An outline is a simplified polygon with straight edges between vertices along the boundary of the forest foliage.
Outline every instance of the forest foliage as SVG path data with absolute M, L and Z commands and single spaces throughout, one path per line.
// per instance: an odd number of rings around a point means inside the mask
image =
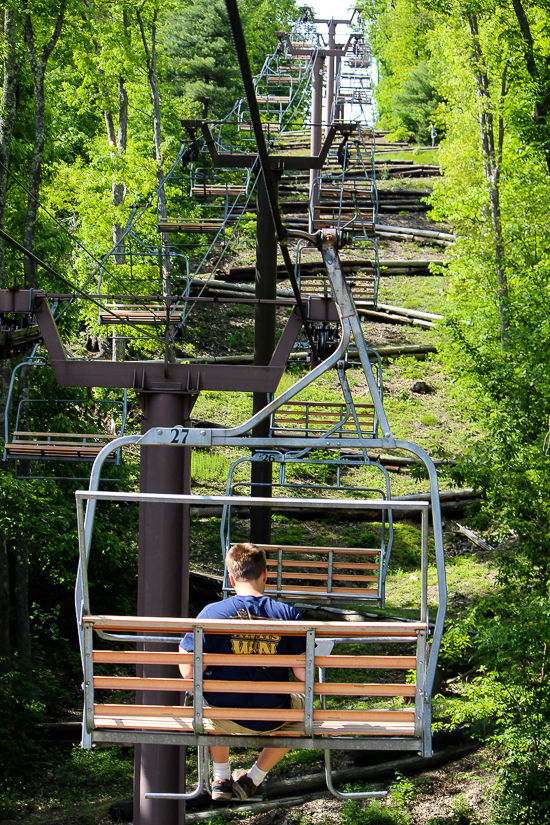
M 429 142 L 431 122 L 437 128 L 442 176 L 431 198 L 432 217 L 451 223 L 457 236 L 447 267 L 448 344 L 443 355 L 456 389 L 483 432 L 453 470 L 453 481 L 483 490 L 485 502 L 476 517 L 479 528 L 489 528 L 499 549 L 499 588 L 448 633 L 441 663 L 457 670 L 475 668 L 476 680 L 465 688 L 465 702 L 453 710 L 455 722 L 477 722 L 503 754 L 495 822 L 550 823 L 550 683 L 547 646 L 549 625 L 550 462 L 545 445 L 550 416 L 549 305 L 550 279 L 550 33 L 548 0 L 359 0 L 363 22 L 371 35 L 379 76 L 376 94 L 380 125 L 400 138 Z M 79 286 L 96 272 L 107 239 L 117 240 L 132 205 L 147 202 L 181 146 L 181 117 L 225 115 L 240 92 L 240 81 L 223 1 L 204 6 L 194 0 L 145 1 L 138 7 L 124 0 L 64 0 L 58 4 L 28 0 L 3 3 L 2 102 L 0 115 L 0 225 Z M 0 719 L 13 749 L 2 752 L 3 782 L 15 784 L 33 760 L 31 730 L 54 701 L 64 704 L 52 671 L 72 673 L 72 633 L 58 609 L 71 592 L 76 564 L 73 483 L 21 482 L 4 466 L 0 479 L 0 661 Z M 101 569 L 97 570 L 95 604 L 128 606 L 135 563 L 135 516 L 128 508 L 112 507 L 99 527 Z M 240 6 L 254 72 L 275 44 L 275 33 L 297 12 L 291 1 L 241 0 Z M 0 246 L 0 286 L 36 286 L 38 272 L 2 242 Z M 92 326 L 93 314 L 70 309 L 61 323 L 62 334 Z M 3 409 L 14 361 L 0 364 Z M 40 287 L 64 291 L 67 283 L 40 273 Z M 143 263 L 144 276 L 157 277 L 158 265 Z M 30 681 L 26 670 L 31 654 L 36 679 Z M 22 568 L 31 570 L 25 592 Z M 37 197 L 48 210 L 37 210 Z
M 93 292 L 104 269 L 103 288 L 109 288 L 109 274 L 101 259 L 120 238 L 135 205 L 149 204 L 186 138 L 180 119 L 204 116 L 224 118 L 242 93 L 238 64 L 224 3 L 201 4 L 192 0 L 146 0 L 138 4 L 125 0 L 62 0 L 56 4 L 36 0 L 2 3 L 0 134 L 0 228 L 21 242 L 52 268 L 46 272 L 0 239 L 0 288 L 39 287 L 50 292 L 67 292 L 90 285 Z M 36 741 L 37 721 L 61 715 L 79 693 L 76 631 L 71 603 L 78 560 L 74 492 L 83 483 L 74 477 L 90 471 L 88 466 L 42 467 L 43 475 L 59 478 L 17 479 L 12 462 L 1 462 L 0 485 L 0 715 L 5 736 L 0 758 L 0 792 L 22 781 L 44 756 Z M 44 365 L 18 370 L 10 412 L 13 431 L 18 399 L 30 399 L 21 419 L 23 430 L 74 432 L 84 423 L 90 428 L 94 404 L 120 402 L 122 392 L 97 391 L 91 400 L 82 389 L 59 388 Z M 137 553 L 136 513 L 132 507 L 114 505 L 99 518 L 93 594 L 99 609 L 134 612 Z M 274 31 L 287 28 L 298 15 L 294 0 L 239 0 L 252 70 L 257 72 L 278 43 Z M 97 306 L 76 301 L 60 316 L 58 329 L 70 352 L 83 354 L 86 340 L 98 337 Z M 4 429 L 7 398 L 14 367 L 31 353 L 32 346 L 14 356 L 0 355 L 0 428 Z M 136 262 L 133 275 L 158 285 L 158 256 Z M 36 399 L 67 399 L 64 412 L 46 418 Z M 158 247 L 155 210 L 143 220 L 143 238 Z M 120 470 L 125 487 L 134 487 L 138 472 L 132 459 Z M 137 431 L 139 410 L 133 396 L 126 431 Z M 157 340 L 143 341 L 144 354 L 156 354 Z M 116 475 L 120 468 L 108 468 L 107 476 Z
M 429 118 L 440 135 L 440 163 L 444 173 L 430 198 L 432 218 L 451 223 L 458 237 L 448 257 L 447 318 L 449 341 L 443 356 L 465 406 L 479 423 L 485 437 L 474 439 L 452 475 L 455 481 L 483 490 L 486 501 L 477 517 L 479 527 L 490 527 L 499 550 L 498 593 L 484 601 L 447 639 L 442 664 L 461 650 L 463 670 L 474 664 L 478 675 L 466 694 L 467 703 L 457 713 L 457 720 L 485 720 L 502 759 L 495 800 L 494 822 L 550 822 L 550 725 L 548 651 L 550 512 L 550 459 L 548 452 L 550 401 L 550 324 L 547 307 L 550 294 L 550 230 L 547 219 L 550 202 L 550 52 L 549 5 L 543 0 L 472 0 L 375 0 L 361 4 L 364 24 L 372 33 L 380 80 L 377 93 L 380 122 L 397 136 L 423 140 Z M 419 75 L 425 79 L 423 99 L 417 92 Z

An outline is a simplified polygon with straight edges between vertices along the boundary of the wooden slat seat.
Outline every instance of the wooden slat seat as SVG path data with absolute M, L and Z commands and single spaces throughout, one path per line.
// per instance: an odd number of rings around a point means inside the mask
M 263 122 L 262 127 L 263 131 L 267 131 L 271 134 L 278 134 L 280 128 L 278 124 L 272 124 Z M 241 131 L 253 132 L 253 128 L 251 124 L 243 123 L 239 123 L 238 128 Z
M 6 458 L 34 459 L 78 459 L 88 461 L 93 461 L 104 446 L 118 436 L 105 434 L 51 433 L 16 431 L 13 435 L 13 440 L 5 444 Z
M 213 233 L 219 232 L 223 227 L 223 222 L 214 220 L 195 221 L 173 220 L 159 221 L 157 228 L 159 232 L 184 232 Z
M 365 723 L 358 721 L 352 723 L 335 720 L 329 721 L 318 721 L 314 719 L 313 732 L 315 736 L 339 735 L 386 736 L 414 736 L 414 719 L 410 721 L 377 723 L 374 719 Z M 172 718 L 119 716 L 114 712 L 104 714 L 98 712 L 94 719 L 97 729 L 149 730 L 193 733 L 193 719 Z M 284 729 L 270 733 L 270 737 L 293 736 L 297 738 L 304 735 L 304 726 L 295 722 L 287 725 Z M 210 718 L 205 716 L 204 727 L 206 732 L 215 734 L 215 729 Z M 278 718 L 280 719 L 281 711 L 278 711 Z M 251 719 L 250 713 L 246 718 Z M 285 710 L 285 716 L 289 712 Z
M 376 279 L 374 274 L 368 273 L 357 274 L 357 272 L 346 276 L 346 280 L 353 296 L 354 300 L 358 300 L 374 302 Z M 305 274 L 300 276 L 300 289 L 302 294 L 322 295 L 326 292 L 330 295 L 331 288 L 329 280 L 325 273 L 316 273 L 314 274 Z
M 324 185 L 321 187 L 320 194 L 321 199 L 332 199 L 339 198 L 343 194 L 344 199 L 349 199 L 354 196 L 365 199 L 372 199 L 372 193 L 370 183 L 363 186 L 344 186 L 343 190 L 342 187 L 335 184 L 333 185 Z
M 310 436 L 318 437 L 336 425 L 343 417 L 345 413 L 345 405 L 337 402 L 296 401 L 282 406 L 273 413 L 271 427 L 273 433 L 279 435 L 291 432 L 295 435 Z M 374 434 L 374 405 L 366 403 L 354 404 L 361 432 L 365 437 Z M 357 437 L 357 430 L 352 414 L 330 437 L 337 439 L 349 437 Z
M 381 548 L 361 548 L 319 547 L 295 545 L 258 544 L 266 551 L 268 570 L 266 594 L 276 597 L 306 599 L 349 599 L 374 602 L 380 602 L 380 568 Z
M 179 637 L 193 630 L 194 624 L 199 624 L 208 632 L 225 633 L 232 634 L 236 628 L 229 620 L 225 623 L 219 620 L 183 618 L 101 615 L 83 616 L 83 624 L 92 626 L 97 630 L 120 632 L 137 632 L 146 631 L 162 635 L 173 634 Z M 361 633 L 371 638 L 392 636 L 397 637 L 406 637 L 425 628 L 425 622 L 416 622 L 377 621 L 360 623 Z M 309 622 L 308 627 L 315 627 L 317 638 L 334 637 L 356 637 L 356 625 L 351 622 Z M 272 620 L 254 620 L 252 628 L 256 633 L 267 633 L 280 626 Z M 260 661 L 260 665 L 269 665 L 276 662 L 288 666 L 299 665 L 296 657 L 266 657 Z M 304 622 L 285 622 L 285 635 L 299 635 L 304 633 Z M 137 657 L 155 655 L 172 657 L 180 655 L 175 653 L 166 653 L 130 651 L 131 655 Z M 248 624 L 238 624 L 239 629 L 247 630 Z M 221 663 L 218 657 L 209 661 L 216 664 Z M 122 651 L 116 651 L 114 655 L 122 655 Z M 136 657 L 136 662 L 146 661 Z M 329 661 L 334 662 L 334 656 Z
M 314 632 L 316 639 L 353 640 L 355 655 L 314 653 L 314 668 L 323 668 L 326 673 L 323 679 L 316 679 L 312 670 L 309 682 L 268 682 L 243 679 L 227 682 L 203 679 L 202 689 L 208 692 L 306 694 L 308 683 L 318 700 L 313 706 L 313 737 L 397 737 L 421 742 L 422 684 L 425 662 L 425 644 L 426 624 L 422 622 L 285 622 L 269 620 L 212 620 L 111 616 L 84 616 L 86 675 L 85 696 L 88 728 L 94 741 L 109 742 L 139 741 L 139 732 L 175 735 L 188 745 L 195 740 L 194 707 L 158 703 L 158 691 L 192 692 L 195 680 L 181 678 L 174 666 L 173 675 L 156 676 L 159 666 L 192 662 L 189 654 L 168 650 L 121 650 L 118 644 L 116 649 L 92 650 L 92 636 L 85 628 L 117 633 L 168 634 L 175 636 L 175 642 L 196 625 L 205 632 L 231 634 L 233 639 L 257 637 L 259 650 L 263 639 L 283 635 L 302 636 Z M 206 666 L 218 664 L 261 667 L 275 665 L 283 667 L 304 666 L 304 656 L 248 653 L 203 654 L 202 663 Z M 281 723 L 281 708 L 264 709 L 213 707 L 203 704 L 202 709 L 204 728 L 209 740 L 217 734 L 212 722 L 225 719 L 239 721 L 264 720 Z M 286 728 L 267 735 L 271 737 L 292 736 L 300 748 L 300 739 L 310 742 L 305 735 L 305 710 L 284 709 Z M 407 642 L 409 652 L 393 655 L 371 655 L 368 643 L 378 639 Z M 120 690 L 144 692 L 144 699 L 153 692 L 150 703 L 107 703 L 108 695 L 102 691 L 114 691 L 117 698 Z M 390 676 L 412 670 L 421 675 L 418 686 Z M 139 676 L 120 675 L 120 665 L 147 665 Z M 372 699 L 376 704 L 356 708 L 349 704 L 353 696 L 363 704 Z M 103 670 L 110 665 L 116 668 L 116 673 L 108 676 Z M 93 671 L 97 665 L 102 667 L 101 675 Z M 92 699 L 96 691 L 102 692 L 100 698 Z M 397 705 L 399 699 L 413 704 Z M 339 673 L 346 668 L 344 679 Z
M 349 216 L 351 217 L 341 218 L 341 222 L 345 224 L 345 228 L 348 229 L 352 228 L 361 231 L 374 232 L 374 225 L 372 220 L 366 220 L 362 219 L 357 216 Z M 333 226 L 338 220 L 338 215 L 322 214 L 313 220 L 314 228 L 328 228 Z
M 100 312 L 100 323 L 109 325 L 118 324 L 143 324 L 164 326 L 166 323 L 166 306 L 159 304 L 152 304 L 140 306 L 135 304 L 111 304 L 107 303 L 105 309 Z M 170 314 L 170 323 L 178 323 L 182 320 L 183 314 L 181 310 L 173 310 Z
M 247 196 L 247 191 L 245 186 L 235 185 L 230 185 L 226 186 L 213 184 L 204 184 L 196 183 L 191 188 L 191 194 L 194 196 L 208 196 L 219 197 L 227 195 L 231 197 Z
M 256 94 L 256 99 L 258 103 L 275 104 L 288 104 L 290 101 L 290 96 L 286 95 L 260 94 Z

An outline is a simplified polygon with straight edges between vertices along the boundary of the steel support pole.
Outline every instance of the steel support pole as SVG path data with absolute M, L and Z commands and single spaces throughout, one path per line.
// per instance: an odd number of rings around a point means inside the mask
M 257 230 L 256 253 L 255 292 L 257 298 L 276 298 L 277 280 L 277 239 L 268 196 L 263 176 L 260 172 L 257 190 Z M 256 304 L 255 314 L 254 366 L 263 366 L 269 364 L 275 348 L 276 304 Z M 250 521 L 250 540 L 257 543 L 270 543 L 271 531 L 271 508 L 259 507 L 251 508 Z M 252 495 L 263 497 L 270 497 L 272 493 L 272 465 L 268 462 L 251 462 Z M 253 396 L 253 415 L 268 405 L 267 393 L 255 392 Z M 266 419 L 253 429 L 253 437 L 268 437 L 270 421 Z M 275 182 L 278 186 L 279 175 L 274 174 Z
M 326 100 L 326 131 L 327 133 L 333 120 L 332 111 L 334 96 L 335 64 L 335 57 L 329 54 L 327 64 Z M 335 49 L 335 41 L 336 23 L 332 19 L 329 24 L 328 39 L 329 37 L 329 50 Z
M 322 111 L 323 89 L 323 75 L 324 53 L 318 52 L 315 57 L 313 66 L 312 77 L 311 122 L 311 156 L 318 156 L 320 152 L 322 143 Z M 319 210 L 319 189 L 320 171 L 312 169 L 310 173 L 310 210 L 309 233 L 315 232 L 314 220 Z
M 175 504 L 142 504 L 139 513 L 138 615 L 176 617 L 187 616 L 189 508 Z M 135 749 L 134 825 L 180 825 L 184 820 L 180 802 L 169 800 L 145 799 L 146 792 L 166 792 L 183 791 L 185 755 L 185 748 L 143 744 Z M 182 493 L 189 490 L 190 478 L 190 450 L 177 450 L 164 446 L 148 446 L 141 449 L 140 492 Z M 142 394 L 140 399 L 143 412 L 142 434 L 155 427 L 187 426 L 196 396 L 166 392 Z M 181 695 L 176 692 L 149 692 L 138 695 L 137 703 L 158 704 L 181 704 Z M 177 668 L 169 666 L 155 667 L 144 665 L 137 669 L 157 677 L 173 677 L 179 675 Z M 155 645 L 147 645 L 147 649 L 155 649 Z
M 344 121 L 344 107 L 342 103 L 335 105 L 334 117 L 334 121 Z M 335 66 L 335 76 L 338 77 L 340 73 L 341 62 L 341 58 L 337 56 Z

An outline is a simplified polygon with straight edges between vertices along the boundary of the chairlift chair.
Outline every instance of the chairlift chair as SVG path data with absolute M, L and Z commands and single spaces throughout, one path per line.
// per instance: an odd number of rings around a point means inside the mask
M 268 578 L 266 594 L 292 603 L 311 600 L 328 604 L 368 604 L 385 608 L 385 584 L 393 542 L 393 518 L 391 510 L 383 506 L 380 511 L 380 546 L 364 548 L 300 545 L 285 542 L 258 545 L 265 550 L 268 561 Z M 278 477 L 272 484 L 273 494 L 278 497 L 317 498 L 321 499 L 340 497 L 391 500 L 389 473 L 383 466 L 365 456 L 339 454 L 335 452 L 320 456 L 309 450 L 285 453 L 267 450 L 236 460 L 230 469 L 225 494 L 234 498 L 234 504 L 224 505 L 220 530 L 224 563 L 223 595 L 227 599 L 233 592 L 225 564 L 225 558 L 231 546 L 236 543 L 232 521 L 232 508 L 240 506 L 240 497 L 261 494 L 262 484 L 256 485 L 250 481 L 234 481 L 235 473 L 256 461 L 269 461 L 278 471 Z M 369 467 L 382 475 L 382 486 L 376 487 L 346 484 L 343 478 L 344 471 L 353 467 Z M 286 472 L 293 469 L 305 470 L 311 474 L 311 480 L 289 480 Z M 316 481 L 314 475 L 328 472 L 336 473 L 335 482 Z
M 328 789 L 340 799 L 350 795 L 334 789 L 330 757 L 332 750 L 380 749 L 431 754 L 430 700 L 436 661 L 426 645 L 429 628 L 427 609 L 427 525 L 422 531 L 421 568 L 422 594 L 418 622 L 284 622 L 137 617 L 93 615 L 90 604 L 87 572 L 95 506 L 100 500 L 149 500 L 151 494 L 110 492 L 93 490 L 77 492 L 80 558 L 76 600 L 84 673 L 84 705 L 83 746 L 146 743 L 198 746 L 199 750 L 199 787 L 183 794 L 148 792 L 148 798 L 189 799 L 208 789 L 208 745 L 259 746 L 324 749 Z M 265 734 L 219 734 L 211 724 L 217 718 L 281 720 L 281 711 L 210 708 L 202 703 L 203 690 L 227 690 L 227 684 L 203 681 L 203 663 L 216 663 L 216 654 L 203 654 L 203 634 L 208 632 L 245 634 L 246 638 L 257 639 L 260 647 L 272 633 L 302 635 L 306 642 L 306 683 L 277 683 L 277 692 L 299 691 L 305 694 L 304 711 L 283 711 L 290 724 L 278 732 Z M 175 673 L 173 677 L 149 676 L 151 665 L 188 661 L 175 648 L 186 631 L 194 633 L 194 679 L 185 681 Z M 193 691 L 194 706 L 147 704 L 148 691 Z M 325 506 L 375 509 L 383 505 L 380 500 L 306 499 L 307 505 L 322 510 Z M 97 691 L 140 690 L 143 703 L 121 704 L 97 697 Z M 228 496 L 210 497 L 175 495 L 155 498 L 194 505 L 228 504 Z M 296 498 L 259 499 L 247 495 L 240 500 L 247 506 L 294 506 Z M 406 503 L 393 500 L 382 503 L 389 509 L 421 510 L 426 524 L 429 502 Z M 138 676 L 106 675 L 105 666 L 138 665 Z M 230 686 L 233 693 L 265 690 L 265 683 L 235 682 Z M 271 664 L 268 652 L 238 654 L 239 665 L 246 665 L 248 656 L 256 666 L 259 656 L 266 656 L 265 664 Z M 397 654 L 381 655 L 371 645 L 399 646 Z M 417 681 L 413 684 L 393 675 L 413 670 Z M 281 666 L 300 664 L 302 659 L 276 658 Z M 439 584 L 444 590 L 443 560 L 438 553 Z M 101 650 L 94 650 L 94 633 L 105 641 Z M 342 682 L 332 674 L 345 667 L 348 673 Z M 360 697 L 359 706 L 350 708 L 350 696 Z M 362 792 L 352 796 L 369 797 L 373 792 Z M 435 637 L 432 649 L 437 651 L 440 639 Z M 95 669 L 101 664 L 101 676 Z
M 86 397 L 73 398 L 67 397 L 38 397 L 20 398 L 17 407 L 13 432 L 11 428 L 11 408 L 15 393 L 15 378 L 22 368 L 50 368 L 49 362 L 41 358 L 34 358 L 32 362 L 24 361 L 17 365 L 13 371 L 6 405 L 5 422 L 5 442 L 3 460 L 15 460 L 16 478 L 60 479 L 64 476 L 46 474 L 34 471 L 35 463 L 50 462 L 77 464 L 93 462 L 104 446 L 124 434 L 127 416 L 127 391 L 123 390 L 123 400 L 94 398 L 91 388 Z M 23 429 L 24 423 L 43 416 L 51 422 L 56 431 L 48 430 L 42 431 Z M 120 448 L 107 461 L 120 467 L 122 457 Z M 29 474 L 20 474 L 19 462 L 31 462 Z M 87 480 L 88 476 L 67 476 L 67 480 Z M 104 425 L 102 431 L 97 425 L 101 421 Z

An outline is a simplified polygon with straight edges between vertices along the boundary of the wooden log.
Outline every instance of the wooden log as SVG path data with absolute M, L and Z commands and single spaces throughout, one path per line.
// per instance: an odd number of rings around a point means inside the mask
M 365 316 L 375 318 L 387 323 L 391 323 L 404 325 L 417 326 L 429 329 L 435 328 L 435 324 L 431 322 L 405 316 L 406 315 L 393 314 L 386 312 L 379 312 L 364 307 L 363 302 L 356 300 L 356 306 L 361 316 Z
M 395 226 L 390 226 L 377 223 L 375 226 L 376 231 L 389 232 L 397 232 L 401 234 L 407 234 L 426 237 L 429 238 L 436 238 L 441 240 L 454 241 L 455 239 L 455 235 L 450 233 L 442 232 L 435 230 L 425 230 L 411 227 Z
M 206 287 L 212 289 L 227 289 L 233 292 L 255 295 L 255 287 L 246 285 L 238 284 L 216 279 L 205 280 L 198 278 L 194 278 L 192 281 L 191 286 Z M 277 297 L 294 297 L 294 293 L 290 290 L 277 290 Z
M 494 548 L 488 544 L 484 541 L 472 531 L 455 521 L 455 524 L 461 534 L 468 538 L 468 540 L 477 546 L 484 550 L 494 552 Z
M 427 238 L 423 236 L 410 235 L 402 233 L 380 232 L 375 232 L 379 237 L 388 239 L 389 240 L 395 240 L 400 241 L 404 240 L 420 242 L 423 243 L 428 242 L 445 246 L 452 245 L 452 242 L 435 238 Z
M 390 275 L 395 270 L 427 270 L 430 264 L 443 264 L 443 261 L 435 260 L 380 259 L 381 275 Z M 253 279 L 255 275 L 255 267 L 251 266 L 244 267 L 231 267 L 228 273 L 224 273 L 226 284 L 228 279 L 232 281 L 245 281 Z M 349 259 L 342 261 L 342 267 L 345 273 L 351 269 L 373 268 L 374 264 L 371 259 Z M 319 271 L 324 272 L 324 263 L 320 259 L 316 261 L 301 261 L 301 272 Z M 277 275 L 279 279 L 287 279 L 287 271 L 284 265 L 277 265 Z M 432 274 L 428 272 L 423 274 Z
M 413 309 L 378 303 L 378 307 L 389 312 L 406 315 L 415 318 L 426 320 L 443 320 L 445 316 L 438 314 L 425 312 Z

